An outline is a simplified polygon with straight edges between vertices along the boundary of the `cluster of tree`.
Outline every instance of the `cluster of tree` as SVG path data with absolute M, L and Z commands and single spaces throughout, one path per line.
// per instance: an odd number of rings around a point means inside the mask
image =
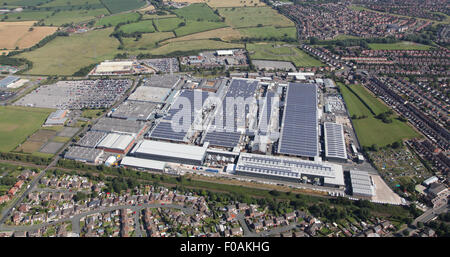
M 79 77 L 83 77 L 87 75 L 97 64 L 95 63 L 93 64 L 91 64 L 87 66 L 81 68 L 77 71 L 74 74 L 73 72 L 73 76 Z
M 388 110 L 388 111 L 381 113 L 375 116 L 375 118 L 379 119 L 383 121 L 383 123 L 392 123 L 393 119 L 392 121 L 391 115 L 393 115 L 393 111 L 392 110 Z
M 34 156 L 26 154 L 7 152 L 8 153 L 0 152 L 0 159 L 7 160 L 22 162 L 27 162 L 32 163 L 38 165 L 47 165 L 51 162 L 51 158 L 49 158 Z

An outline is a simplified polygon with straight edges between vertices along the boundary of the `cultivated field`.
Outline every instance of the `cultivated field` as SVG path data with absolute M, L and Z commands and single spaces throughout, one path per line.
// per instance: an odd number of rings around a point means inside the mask
M 55 27 L 45 27 L 43 26 L 33 27 L 34 21 L 26 21 L 22 22 L 0 22 L 0 49 L 5 49 L 14 50 L 17 46 L 19 50 L 22 49 L 31 47 L 40 41 L 47 36 L 52 34 L 59 28 Z
M 261 27 L 243 28 L 239 29 L 244 38 L 245 37 L 261 39 L 277 38 L 278 39 L 284 38 L 295 39 L 297 38 L 296 32 L 296 28 L 294 27 L 285 27 L 279 28 L 271 26 L 264 26 L 266 27 Z
M 163 32 L 172 31 L 179 27 L 179 26 L 183 21 L 182 19 L 178 18 L 167 18 L 163 19 L 156 19 L 155 18 L 154 23 L 158 31 Z
M 218 8 L 219 12 L 222 17 L 225 17 L 225 22 L 231 26 L 237 28 L 263 26 L 290 27 L 295 26 L 293 22 L 270 7 L 243 7 L 241 8 Z
M 367 116 L 367 118 L 360 118 L 352 120 L 360 145 L 369 147 L 375 144 L 379 146 L 385 146 L 387 145 L 403 139 L 418 137 L 420 135 L 406 123 L 399 121 L 396 116 L 392 116 L 392 123 L 385 123 L 379 119 L 376 119 L 370 110 L 371 109 L 377 112 L 388 110 L 386 106 L 382 107 L 384 104 L 382 103 L 368 92 L 362 93 L 365 88 L 358 88 L 358 86 L 351 86 L 358 89 L 353 91 L 358 93 L 356 95 L 345 86 L 342 84 L 338 83 L 345 102 L 351 116 L 355 115 L 360 116 Z M 362 101 L 359 99 L 365 99 Z
M 200 19 L 210 21 L 219 21 L 222 19 L 218 16 L 214 12 L 208 5 L 199 3 L 201 4 L 192 4 L 188 6 L 174 11 L 179 17 L 189 20 L 196 20 Z
M 58 37 L 40 48 L 33 51 L 20 54 L 18 57 L 23 57 L 33 62 L 33 68 L 26 73 L 28 74 L 47 74 L 70 75 L 77 71 L 81 68 L 107 59 L 112 59 L 118 51 L 119 42 L 115 39 L 108 36 L 113 32 L 113 27 L 108 29 L 98 30 L 80 34 L 74 34 L 68 37 Z
M 9 107 L 0 107 L 0 151 L 7 152 L 13 150 L 29 136 L 41 127 L 41 126 L 45 121 L 48 116 L 53 110 L 49 109 L 32 108 L 22 107 Z
M 150 33 L 155 32 L 155 29 L 153 25 L 153 21 L 151 20 L 144 20 L 136 23 L 132 23 L 124 25 L 119 28 L 119 30 L 127 34 L 131 34 L 136 32 L 145 33 Z
M 162 42 L 161 43 L 163 44 L 171 42 L 184 41 L 194 40 L 205 39 L 219 38 L 224 41 L 229 41 L 234 39 L 238 39 L 242 37 L 241 33 L 237 30 L 230 27 L 225 27 L 227 28 L 221 28 L 198 33 L 192 34 L 185 36 L 169 39 Z
M 107 16 L 100 19 L 96 22 L 95 26 L 115 26 L 119 23 L 134 22 L 138 20 L 139 18 L 139 14 L 137 13 L 123 13 L 125 14 L 120 14 L 111 16 Z
M 186 25 L 184 26 L 179 27 L 173 31 L 175 32 L 175 33 L 178 37 L 187 35 L 199 32 L 211 30 L 224 27 L 228 26 L 225 23 L 221 22 L 198 21 L 197 21 L 188 21 Z
M 251 59 L 264 60 L 269 60 L 288 61 L 293 63 L 297 67 L 302 67 L 321 66 L 323 65 L 320 61 L 315 59 L 296 47 L 297 46 L 292 46 L 279 44 L 267 43 L 254 43 L 250 44 L 247 44 L 247 50 L 249 53 Z
M 119 0 L 102 0 L 103 5 L 113 14 L 132 10 L 137 9 L 144 6 L 147 2 L 144 0 L 125 0 L 127 1 Z
M 418 43 L 410 42 L 403 41 L 403 42 L 394 43 L 386 44 L 380 43 L 376 43 L 368 44 L 370 48 L 370 49 L 375 50 L 428 50 L 432 47 L 431 46 L 419 44 Z
M 205 3 L 214 8 L 223 7 L 236 7 L 257 6 L 265 6 L 265 4 L 259 0 L 171 0 L 174 2 L 178 2 L 199 3 Z
M 144 50 L 148 50 L 152 49 L 156 47 L 156 43 L 164 40 L 167 39 L 175 37 L 175 35 L 171 32 L 154 32 L 156 33 L 147 34 L 143 34 L 141 38 L 137 41 L 133 38 L 124 38 L 122 39 L 124 44 L 125 49 L 134 51 L 140 49 Z
M 244 48 L 243 44 L 229 43 L 213 40 L 193 40 L 191 41 L 186 41 L 174 42 L 166 44 L 158 48 L 151 50 L 150 53 L 156 55 L 163 55 L 179 51 L 205 50 L 210 49 L 225 49 Z

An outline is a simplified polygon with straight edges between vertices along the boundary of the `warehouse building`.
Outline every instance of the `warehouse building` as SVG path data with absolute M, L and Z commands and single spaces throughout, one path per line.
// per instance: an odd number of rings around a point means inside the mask
M 90 129 L 93 131 L 97 131 L 109 133 L 113 133 L 128 134 L 136 137 L 143 133 L 147 127 L 144 122 L 138 121 L 128 120 L 109 118 L 102 118 Z
M 343 189 L 345 185 L 342 166 L 340 165 L 324 162 L 309 161 L 286 157 L 276 156 L 268 156 L 241 152 L 238 162 L 235 169 L 237 174 L 249 176 L 260 177 L 269 179 L 282 180 L 292 182 L 309 182 L 329 187 L 338 188 Z
M 62 125 L 66 122 L 67 118 L 66 116 L 68 112 L 68 110 L 58 110 L 50 114 L 45 123 L 44 126 L 49 126 Z
M 125 167 L 143 169 L 162 172 L 166 167 L 166 162 L 159 161 L 146 159 L 131 157 L 127 156 L 123 158 L 121 162 L 121 166 Z
M 158 105 L 155 103 L 151 103 L 132 101 L 125 101 L 116 108 L 118 109 L 114 109 L 109 116 L 113 118 L 129 120 L 138 121 L 145 121 L 149 120 L 153 118 L 155 109 Z
M 103 150 L 92 148 L 88 148 L 76 146 L 71 146 L 64 156 L 64 158 L 72 160 L 97 164 L 98 163 L 100 158 L 103 154 Z
M 166 142 L 149 140 L 143 140 L 138 142 L 130 153 L 130 155 L 135 157 L 154 160 L 168 162 L 181 163 L 185 164 L 198 165 L 202 165 L 203 162 L 206 156 L 207 145 L 202 147 L 183 144 L 170 143 Z
M 157 87 L 140 86 L 129 96 L 128 100 L 129 100 L 154 103 L 164 103 L 167 98 L 170 94 L 171 92 L 171 88 Z
M 134 138 L 133 136 L 114 133 L 109 133 L 97 146 L 98 149 L 101 149 L 107 152 L 111 152 L 116 153 L 125 154 L 130 150 L 134 143 Z
M 324 125 L 325 152 L 325 158 L 330 161 L 336 161 L 347 162 L 347 152 L 345 142 L 343 126 L 340 124 L 329 122 L 325 122 Z
M 374 183 L 368 172 L 363 171 L 351 170 L 350 172 L 350 176 L 352 191 L 353 196 L 355 196 L 369 199 L 375 195 Z
M 122 74 L 129 74 L 133 72 L 133 62 L 131 61 L 121 61 L 117 62 L 111 61 L 106 61 L 101 63 L 94 69 L 96 70 L 92 73 L 94 74 L 99 75 Z
M 94 148 L 106 137 L 107 133 L 103 132 L 95 131 L 88 131 L 76 144 L 76 145 L 90 148 Z

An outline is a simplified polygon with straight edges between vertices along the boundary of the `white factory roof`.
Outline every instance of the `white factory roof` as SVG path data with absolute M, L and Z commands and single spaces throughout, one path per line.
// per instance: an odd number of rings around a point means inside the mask
M 97 147 L 102 148 L 124 150 L 131 144 L 134 139 L 134 137 L 129 135 L 125 135 L 114 133 L 110 133 L 112 134 L 109 134 L 99 143 Z
M 343 170 L 341 165 L 334 164 L 320 161 L 309 161 L 293 158 L 277 156 L 269 156 L 245 153 L 241 153 L 235 170 L 257 174 L 282 177 L 296 179 L 301 179 L 302 175 L 319 176 L 324 177 L 324 183 L 341 186 L 345 185 L 344 183 Z
M 136 153 L 153 155 L 158 156 L 169 156 L 174 158 L 187 159 L 198 160 L 202 161 L 206 153 L 207 147 L 202 147 L 183 144 L 170 143 L 166 142 L 149 140 L 142 140 L 134 148 L 131 153 Z
M 111 72 L 126 71 L 131 70 L 133 62 L 131 61 L 127 61 L 111 62 L 107 61 L 99 64 L 96 69 L 96 72 L 101 73 L 107 72 Z
M 218 50 L 216 51 L 217 55 L 233 55 L 233 50 Z
M 371 178 L 368 173 L 369 172 L 353 170 L 351 171 L 350 172 L 350 176 L 353 194 L 368 196 L 374 196 L 375 192 L 373 182 Z
M 163 171 L 166 165 L 166 163 L 165 162 L 152 160 L 139 158 L 125 156 L 127 157 L 122 158 L 121 165 L 132 167 L 149 169 L 154 170 L 158 170 Z

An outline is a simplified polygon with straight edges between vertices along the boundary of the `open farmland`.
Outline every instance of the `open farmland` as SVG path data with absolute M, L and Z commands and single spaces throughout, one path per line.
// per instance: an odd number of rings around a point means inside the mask
M 174 42 L 166 44 L 150 51 L 151 54 L 158 55 L 164 55 L 172 53 L 179 51 L 196 51 L 200 50 L 219 49 L 225 49 L 244 48 L 243 44 L 229 43 L 213 40 L 193 40 L 189 41 Z
M 297 36 L 296 28 L 294 27 L 287 27 L 279 28 L 271 26 L 267 26 L 263 27 L 243 28 L 239 29 L 240 32 L 244 37 L 260 39 L 271 39 L 271 38 L 275 39 L 275 41 L 278 39 L 284 38 L 289 39 L 296 40 Z
M 108 59 L 112 59 L 118 51 L 119 42 L 113 38 L 109 37 L 114 28 L 107 28 L 109 29 L 96 30 L 81 34 L 75 34 L 68 37 L 58 37 L 40 48 L 33 51 L 20 54 L 18 57 L 25 58 L 33 62 L 33 68 L 26 73 L 31 74 L 48 74 L 71 75 L 82 67 Z
M 241 33 L 237 30 L 234 29 L 230 27 L 225 27 L 227 28 L 221 28 L 213 30 L 206 31 L 175 38 L 169 39 L 165 41 L 161 42 L 161 43 L 165 43 L 181 41 L 183 41 L 205 39 L 219 38 L 224 41 L 229 41 L 234 39 L 238 39 L 242 37 Z
M 251 59 L 264 60 L 270 60 L 285 61 L 292 62 L 295 66 L 300 67 L 323 66 L 323 65 L 320 61 L 315 59 L 307 54 L 301 50 L 296 46 L 278 44 L 274 43 L 255 43 L 251 44 L 247 44 L 247 50 L 249 53 Z
M 132 23 L 124 25 L 118 29 L 126 34 L 130 34 L 138 32 L 141 33 L 150 33 L 155 32 L 155 29 L 153 25 L 153 21 L 151 20 L 144 20 L 136 23 Z
M 179 17 L 189 20 L 196 20 L 200 19 L 210 21 L 219 21 L 222 19 L 217 15 L 216 15 L 212 9 L 208 6 L 205 4 L 192 4 L 188 6 L 174 11 Z
M 156 19 L 155 18 L 154 23 L 158 31 L 163 32 L 172 31 L 179 27 L 179 26 L 183 21 L 182 19 L 178 18 L 167 18 L 163 19 Z
M 2 142 L 0 145 L 0 151 L 7 152 L 13 150 L 17 145 L 21 143 L 29 136 L 41 127 L 41 126 L 45 121 L 48 116 L 53 110 L 51 109 L 29 108 L 25 107 L 0 107 L 0 142 Z
M 428 50 L 432 47 L 428 45 L 417 44 L 419 43 L 410 42 L 402 41 L 404 42 L 392 43 L 386 43 L 388 44 L 380 43 L 374 43 L 368 44 L 370 49 L 375 50 Z
M 144 6 L 147 2 L 144 0 L 125 0 L 127 1 L 119 0 L 101 0 L 104 6 L 113 14 L 132 10 L 137 9 Z
M 47 27 L 43 26 L 33 27 L 34 21 L 26 21 L 24 22 L 0 22 L 0 38 L 3 38 L 0 41 L 0 49 L 6 49 L 13 50 L 17 47 L 18 49 L 22 49 L 31 47 L 40 41 L 47 36 L 52 34 L 59 28 L 53 27 Z
M 131 13 L 127 13 L 110 16 L 107 16 L 102 18 L 96 22 L 95 26 L 115 26 L 120 23 L 134 22 L 138 20 L 139 18 L 140 17 L 138 13 L 133 13 L 135 12 Z
M 227 26 L 225 23 L 219 22 L 198 21 L 197 21 L 188 21 L 186 25 L 184 26 L 179 27 L 173 31 L 175 32 L 175 33 L 178 37 L 187 35 L 199 32 L 217 29 L 218 28 L 226 27 Z
M 125 49 L 134 51 L 139 49 L 148 50 L 152 49 L 156 47 L 156 43 L 162 41 L 166 39 L 175 37 L 173 33 L 171 32 L 154 32 L 156 33 L 147 34 L 143 34 L 141 38 L 137 41 L 133 38 L 122 38 Z
M 221 16 L 225 18 L 225 22 L 229 25 L 235 28 L 240 28 L 262 26 L 290 27 L 295 25 L 293 22 L 270 7 L 244 7 L 240 8 L 220 8 L 218 9 Z
M 382 107 L 378 105 L 384 105 L 376 98 L 370 94 L 360 93 L 365 89 L 361 87 L 360 89 L 352 92 L 348 87 L 340 83 L 338 83 L 340 91 L 344 98 L 344 100 L 351 116 L 355 115 L 359 117 L 366 116 L 366 118 L 351 119 L 353 124 L 359 141 L 362 147 L 363 146 L 369 147 L 373 145 L 384 146 L 388 145 L 400 140 L 417 137 L 420 135 L 406 123 L 399 121 L 395 115 L 393 117 L 391 123 L 384 123 L 382 120 L 375 118 L 369 108 L 376 110 L 382 110 Z M 365 99 L 363 103 L 360 99 Z M 352 86 L 353 89 L 356 86 Z M 355 94 L 354 92 L 360 92 Z
M 240 7 L 261 6 L 266 6 L 264 5 L 266 4 L 259 0 L 171 0 L 174 2 L 178 2 L 199 3 L 205 3 L 214 8 L 223 7 Z

